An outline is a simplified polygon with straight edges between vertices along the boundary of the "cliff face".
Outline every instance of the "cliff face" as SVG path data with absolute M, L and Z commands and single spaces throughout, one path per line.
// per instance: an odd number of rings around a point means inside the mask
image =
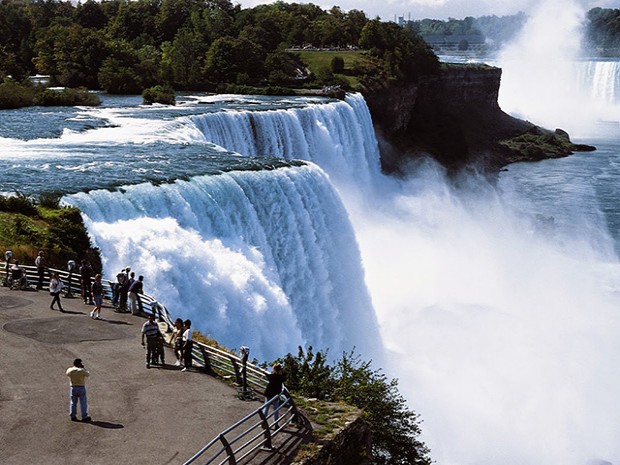
M 565 133 L 552 133 L 527 122 L 512 117 L 502 111 L 497 102 L 501 79 L 501 69 L 483 65 L 445 65 L 439 75 L 424 78 L 418 85 L 392 85 L 380 91 L 369 92 L 364 95 L 369 107 L 379 137 L 383 169 L 389 172 L 398 172 L 403 170 L 409 160 L 429 155 L 451 170 L 473 165 L 485 171 L 494 171 L 511 162 L 541 159 L 568 155 L 575 149 Z M 527 144 L 507 143 L 516 138 L 522 138 L 528 135 Z M 544 138 L 546 144 L 541 144 L 538 138 Z

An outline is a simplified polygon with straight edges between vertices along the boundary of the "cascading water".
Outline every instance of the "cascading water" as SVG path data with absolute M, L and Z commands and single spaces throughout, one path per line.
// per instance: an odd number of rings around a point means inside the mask
M 158 298 L 177 314 L 193 319 L 196 328 L 214 336 L 222 343 L 229 346 L 248 345 L 259 358 L 274 359 L 301 344 L 331 349 L 337 354 L 355 347 L 363 354 L 380 356 L 381 346 L 375 317 L 365 285 L 356 240 L 345 209 L 322 171 L 314 166 L 269 170 L 234 172 L 159 185 L 139 184 L 114 192 L 103 190 L 65 196 L 65 201 L 80 208 L 84 213 L 89 230 L 103 255 L 105 268 L 110 276 L 128 264 L 135 270 L 147 276 L 146 289 L 156 289 Z
M 604 61 L 598 60 L 596 61 L 586 61 L 578 63 L 578 80 L 581 88 L 586 90 L 589 89 L 591 98 L 598 102 L 605 104 L 616 104 L 620 103 L 620 61 Z

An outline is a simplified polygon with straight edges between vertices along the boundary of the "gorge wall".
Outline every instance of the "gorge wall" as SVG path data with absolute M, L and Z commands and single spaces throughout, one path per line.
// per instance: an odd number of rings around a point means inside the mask
M 481 64 L 473 65 L 444 64 L 440 74 L 426 77 L 416 84 L 387 85 L 384 89 L 364 93 L 379 137 L 383 169 L 388 172 L 400 172 L 405 169 L 408 161 L 423 156 L 430 156 L 451 170 L 473 165 L 484 171 L 494 171 L 512 162 L 536 160 L 570 155 L 574 150 L 587 149 L 570 143 L 567 134 L 560 130 L 553 132 L 540 128 L 529 122 L 512 117 L 501 110 L 498 104 L 498 98 L 502 69 Z

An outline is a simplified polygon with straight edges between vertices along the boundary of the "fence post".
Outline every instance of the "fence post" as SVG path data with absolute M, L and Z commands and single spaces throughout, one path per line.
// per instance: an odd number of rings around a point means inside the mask
M 209 356 L 205 349 L 202 345 L 198 345 L 199 349 L 204 361 L 204 369 L 205 373 L 210 374 L 214 373 L 213 372 Z
M 229 465 L 236 465 L 236 460 L 233 449 L 232 448 L 229 443 L 226 439 L 223 434 L 219 434 L 219 438 L 227 452 L 229 459 Z
M 259 408 L 258 413 L 261 419 L 261 423 L 265 437 L 265 448 L 269 449 L 273 449 L 272 442 L 272 438 L 270 428 L 268 423 L 268 419 L 263 410 L 263 408 Z

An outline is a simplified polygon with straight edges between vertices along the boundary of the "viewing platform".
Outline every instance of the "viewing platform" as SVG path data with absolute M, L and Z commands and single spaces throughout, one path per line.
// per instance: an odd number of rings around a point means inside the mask
M 52 298 L 47 290 L 13 290 L 0 286 L 0 458 L 2 465 L 44 464 L 48 465 L 119 464 L 182 464 L 222 432 L 261 406 L 261 402 L 240 400 L 235 387 L 217 378 L 198 371 L 181 372 L 171 349 L 166 348 L 166 365 L 145 367 L 145 350 L 141 343 L 141 328 L 146 319 L 126 313 L 115 313 L 109 303 L 105 301 L 101 314 L 103 321 L 88 317 L 93 305 L 84 305 L 80 297 L 60 299 L 65 313 L 49 309 Z M 91 423 L 69 421 L 69 378 L 64 374 L 75 358 L 81 358 L 90 375 L 86 384 Z M 259 451 L 242 463 L 259 464 L 289 464 L 299 444 L 292 427 L 291 434 L 280 436 L 272 451 Z

